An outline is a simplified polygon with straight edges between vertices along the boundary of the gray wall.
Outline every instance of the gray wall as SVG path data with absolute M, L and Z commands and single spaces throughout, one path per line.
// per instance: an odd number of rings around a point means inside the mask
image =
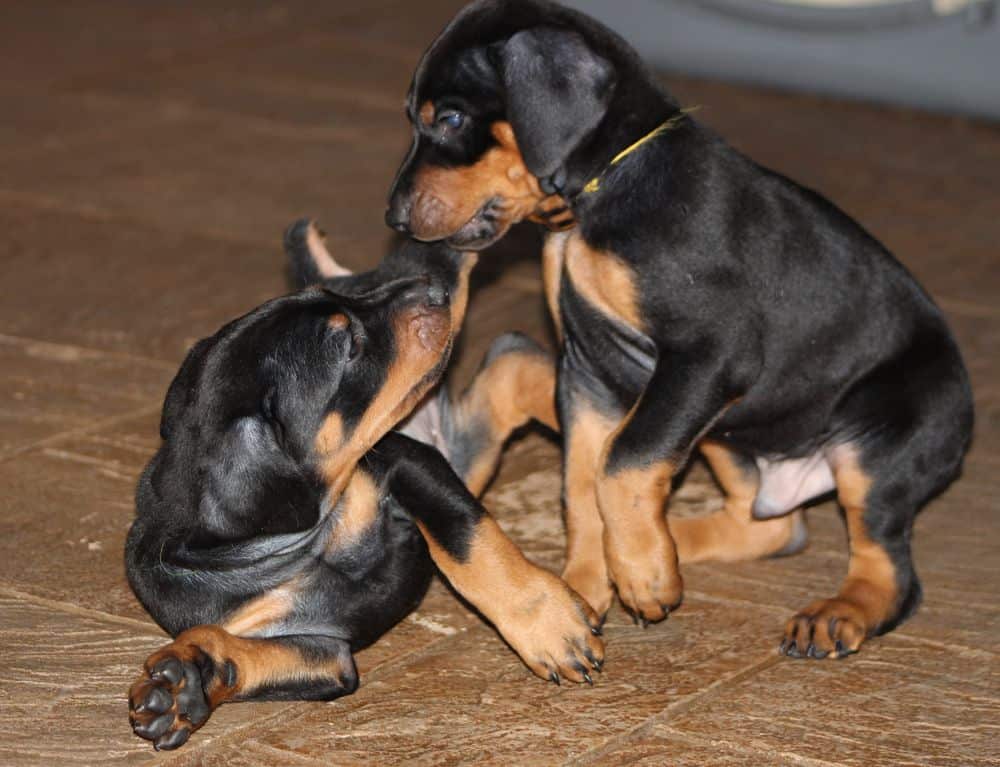
M 945 16 L 934 16 L 929 0 L 908 5 L 870 14 L 783 7 L 761 0 L 565 0 L 568 4 L 599 18 L 631 41 L 654 66 L 679 73 L 774 85 L 1000 119 L 1000 27 L 995 0 L 974 5 L 972 9 Z

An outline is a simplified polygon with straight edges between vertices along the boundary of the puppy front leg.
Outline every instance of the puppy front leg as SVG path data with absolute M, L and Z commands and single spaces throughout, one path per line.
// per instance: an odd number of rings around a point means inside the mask
M 642 622 L 661 620 L 681 602 L 683 587 L 675 544 L 667 525 L 665 508 L 674 476 L 683 466 L 696 442 L 724 412 L 735 398 L 710 353 L 662 357 L 640 398 L 605 443 L 597 481 L 597 501 L 604 524 L 604 548 L 608 570 L 624 605 Z
M 146 660 L 142 674 L 131 687 L 129 694 L 130 721 L 136 735 L 153 742 L 156 750 L 170 750 L 182 746 L 194 731 L 200 728 L 219 705 L 229 702 L 251 700 L 329 700 L 354 692 L 358 685 L 358 675 L 348 643 L 338 638 L 316 634 L 252 638 L 237 636 L 219 625 L 201 625 L 184 631 L 172 642 L 156 651 Z
M 486 617 L 537 676 L 558 683 L 562 677 L 578 682 L 591 681 L 590 670 L 600 670 L 605 655 L 600 637 L 600 619 L 590 607 L 557 576 L 529 562 L 463 484 L 437 450 L 399 434 L 390 434 L 376 445 L 367 460 L 382 462 L 389 491 L 414 519 L 425 538 L 436 565 L 457 591 Z

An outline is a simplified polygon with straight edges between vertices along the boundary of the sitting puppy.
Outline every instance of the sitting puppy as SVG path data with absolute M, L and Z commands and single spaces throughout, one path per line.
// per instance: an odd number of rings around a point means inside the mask
M 466 7 L 433 42 L 416 69 L 406 105 L 415 140 L 393 184 L 386 222 L 422 241 L 445 239 L 457 247 L 482 250 L 524 217 L 576 228 L 549 235 L 544 249 L 543 284 L 562 346 L 558 364 L 558 411 L 565 438 L 565 485 L 568 552 L 564 578 L 602 614 L 610 607 L 614 586 L 625 605 L 643 622 L 663 619 L 683 597 L 678 561 L 735 560 L 796 551 L 806 543 L 800 505 L 834 491 L 845 512 L 850 548 L 848 575 L 837 596 L 810 604 L 788 621 L 780 650 L 793 657 L 838 657 L 857 650 L 865 638 L 892 629 L 914 611 L 922 594 L 909 549 L 916 513 L 957 475 L 970 439 L 973 416 L 968 376 L 942 314 L 908 272 L 856 222 L 818 194 L 754 163 L 682 111 L 623 39 L 585 15 L 542 0 L 481 0 Z M 674 479 L 698 446 L 728 497 L 724 511 L 699 519 L 665 520 L 664 508 Z
M 426 399 L 401 432 L 390 432 L 440 379 L 465 312 L 469 274 L 476 257 L 439 245 L 408 244 L 373 271 L 353 277 L 334 262 L 313 226 L 300 222 L 285 238 L 299 280 L 317 286 L 267 303 L 194 345 L 169 389 L 161 418 L 162 445 L 141 476 L 137 493 L 137 517 L 127 538 L 126 567 L 131 586 L 148 611 L 176 639 L 150 656 L 129 695 L 133 730 L 160 749 L 178 748 L 225 701 L 275 699 L 327 700 L 355 691 L 359 681 L 351 652 L 370 644 L 419 605 L 436 565 L 458 592 L 491 621 L 534 673 L 546 679 L 587 681 L 604 659 L 597 615 L 558 578 L 528 562 L 475 499 L 492 474 L 504 439 L 532 417 L 554 425 L 552 363 L 537 345 L 518 335 L 496 340 L 474 382 L 457 402 L 443 392 Z

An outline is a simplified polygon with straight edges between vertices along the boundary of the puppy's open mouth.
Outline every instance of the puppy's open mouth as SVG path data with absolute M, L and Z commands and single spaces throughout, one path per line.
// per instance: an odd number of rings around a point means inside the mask
M 484 249 L 498 240 L 506 233 L 510 225 L 503 215 L 503 198 L 493 197 L 486 202 L 469 220 L 445 241 L 451 246 L 463 250 L 479 250 Z

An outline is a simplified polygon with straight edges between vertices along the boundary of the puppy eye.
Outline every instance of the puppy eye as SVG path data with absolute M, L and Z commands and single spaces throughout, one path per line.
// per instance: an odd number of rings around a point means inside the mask
M 445 126 L 453 130 L 456 130 L 462 127 L 465 121 L 465 114 L 454 110 L 447 110 L 439 115 L 437 119 L 438 124 Z

